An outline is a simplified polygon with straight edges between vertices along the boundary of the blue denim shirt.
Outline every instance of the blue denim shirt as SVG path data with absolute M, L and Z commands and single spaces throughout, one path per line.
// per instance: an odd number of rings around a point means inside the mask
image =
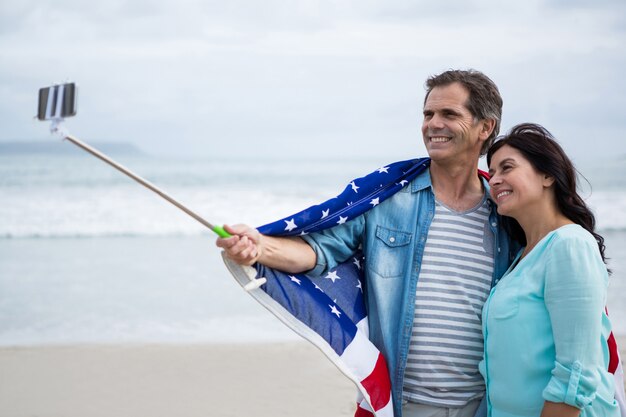
M 367 283 L 365 293 L 368 312 L 370 339 L 382 353 L 386 359 L 391 378 L 394 412 L 395 417 L 401 417 L 403 382 L 414 316 L 416 289 L 426 240 L 435 209 L 435 201 L 429 170 L 425 170 L 402 190 L 372 209 L 353 220 L 325 231 L 303 236 L 317 254 L 317 265 L 307 274 L 315 276 L 322 275 L 350 257 L 357 249 L 362 248 L 365 258 L 365 275 Z M 500 227 L 495 205 L 490 201 L 491 212 L 487 232 L 494 234 L 494 261 L 493 286 L 508 268 L 514 256 L 508 237 Z M 484 185 L 488 190 L 488 184 L 484 180 Z

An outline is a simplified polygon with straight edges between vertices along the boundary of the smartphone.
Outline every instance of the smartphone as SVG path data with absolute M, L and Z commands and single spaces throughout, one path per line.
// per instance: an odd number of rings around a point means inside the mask
M 42 88 L 39 91 L 38 110 L 37 117 L 40 121 L 70 117 L 76 115 L 77 93 L 77 89 L 75 83 L 65 83 Z

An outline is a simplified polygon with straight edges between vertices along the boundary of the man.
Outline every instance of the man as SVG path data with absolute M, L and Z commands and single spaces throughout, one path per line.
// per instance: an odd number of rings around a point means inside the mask
M 422 134 L 431 161 L 430 167 L 390 198 L 359 217 L 325 231 L 300 237 L 284 238 L 264 236 L 244 224 L 226 228 L 234 237 L 217 239 L 217 243 L 234 262 L 247 265 L 257 262 L 290 273 L 305 272 L 314 276 L 323 274 L 345 260 L 361 247 L 365 255 L 366 298 L 371 339 L 386 358 L 392 384 L 394 412 L 396 416 L 429 416 L 433 415 L 473 416 L 484 393 L 484 383 L 477 369 L 483 350 L 480 320 L 482 306 L 490 291 L 509 265 L 511 258 L 508 237 L 499 229 L 495 205 L 488 199 L 487 184 L 477 173 L 478 161 L 497 136 L 501 118 L 502 100 L 495 84 L 481 72 L 471 71 L 447 71 L 426 81 L 427 92 L 424 104 Z

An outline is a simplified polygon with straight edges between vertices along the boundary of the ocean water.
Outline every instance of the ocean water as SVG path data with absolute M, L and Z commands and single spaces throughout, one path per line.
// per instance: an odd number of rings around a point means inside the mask
M 194 220 L 155 195 L 93 157 L 76 152 L 68 155 L 30 154 L 0 155 L 0 346 L 80 343 L 214 343 L 294 340 L 298 339 L 243 291 L 224 267 L 212 233 Z M 120 154 L 115 159 L 158 186 L 214 224 L 242 222 L 257 226 L 287 215 L 336 195 L 353 178 L 364 175 L 390 160 L 314 160 L 279 158 L 271 161 L 203 159 L 181 159 Z M 619 161 L 595 161 L 587 167 L 579 167 L 591 185 L 584 183 L 583 192 L 596 213 L 599 229 L 605 236 L 612 270 L 608 304 L 615 332 L 626 336 L 626 179 L 617 172 L 624 165 Z

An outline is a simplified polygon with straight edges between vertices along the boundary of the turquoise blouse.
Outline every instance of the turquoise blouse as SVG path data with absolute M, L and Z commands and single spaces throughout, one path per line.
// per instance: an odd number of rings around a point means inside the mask
M 608 372 L 609 353 L 606 341 L 611 330 L 605 307 L 608 282 L 608 275 L 599 253 L 595 238 L 579 225 L 566 225 L 548 234 L 523 259 L 519 260 L 521 253 L 491 293 L 483 308 L 484 358 L 479 367 L 486 381 L 488 412 L 489 417 L 540 416 L 544 401 L 568 404 L 581 409 L 580 417 L 603 416 L 619 416 L 618 406 L 614 399 L 614 379 Z

